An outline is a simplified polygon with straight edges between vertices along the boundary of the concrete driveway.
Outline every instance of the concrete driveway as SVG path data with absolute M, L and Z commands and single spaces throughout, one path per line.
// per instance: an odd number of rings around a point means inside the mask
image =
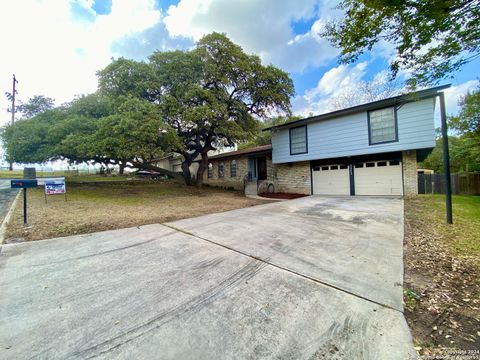
M 175 222 L 36 242 L 3 245 L 0 257 L 0 359 L 48 358 L 53 359 L 252 359 L 265 358 L 298 359 L 415 359 L 408 328 L 401 311 L 403 204 L 400 199 L 309 197 Z

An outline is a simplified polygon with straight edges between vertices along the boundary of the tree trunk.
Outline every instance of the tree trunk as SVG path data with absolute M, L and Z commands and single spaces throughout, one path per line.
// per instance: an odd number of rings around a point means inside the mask
M 192 180 L 190 170 L 190 166 L 191 162 L 187 160 L 184 160 L 181 165 L 184 179 L 187 186 L 193 185 L 192 184 Z
M 206 168 L 207 170 L 208 164 L 208 157 L 207 152 L 203 152 L 202 155 L 202 159 L 199 164 L 199 166 L 197 172 L 197 181 L 196 183 L 197 187 L 202 187 L 204 182 L 204 172 Z
M 124 173 L 124 171 L 126 164 L 124 161 L 121 161 L 119 164 L 119 175 L 123 175 Z

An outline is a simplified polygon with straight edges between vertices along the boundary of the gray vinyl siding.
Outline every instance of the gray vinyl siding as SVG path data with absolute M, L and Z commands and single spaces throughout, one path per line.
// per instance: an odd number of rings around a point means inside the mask
M 272 132 L 273 164 L 281 163 L 330 158 L 368 154 L 399 151 L 414 149 L 431 148 L 435 146 L 434 112 L 435 102 L 434 98 L 405 104 L 398 108 L 397 112 L 398 124 L 398 142 L 393 142 L 373 145 L 369 145 L 367 111 L 333 119 L 309 123 L 307 132 L 308 140 L 308 154 L 290 155 L 289 129 L 286 128 Z

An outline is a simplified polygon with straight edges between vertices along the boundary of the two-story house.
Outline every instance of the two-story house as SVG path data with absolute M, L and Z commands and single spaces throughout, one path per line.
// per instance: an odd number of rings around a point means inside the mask
M 406 195 L 417 194 L 417 162 L 423 161 L 435 146 L 435 106 L 438 93 L 450 86 L 446 85 L 415 92 L 295 121 L 269 128 L 263 130 L 272 132 L 271 150 L 264 147 L 244 152 L 223 153 L 212 158 L 210 168 L 205 182 L 226 187 L 234 177 L 225 170 L 235 164 L 236 188 L 240 187 L 238 179 L 245 179 L 245 184 L 256 182 L 259 188 L 265 189 L 269 186 L 277 192 L 331 195 Z M 243 167 L 245 174 L 236 169 L 238 163 L 246 163 Z

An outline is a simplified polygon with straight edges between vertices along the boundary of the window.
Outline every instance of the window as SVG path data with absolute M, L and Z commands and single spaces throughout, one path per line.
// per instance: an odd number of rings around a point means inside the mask
M 302 127 L 290 128 L 290 155 L 303 154 L 308 152 L 307 137 L 307 126 L 300 126 Z
M 219 178 L 223 178 L 224 176 L 224 163 L 222 162 L 218 164 L 218 176 Z
M 231 177 L 236 177 L 237 175 L 237 167 L 236 160 L 232 160 L 230 166 L 230 173 Z
M 366 163 L 366 167 L 368 168 L 371 167 L 375 167 L 375 163 L 373 162 L 369 162 L 371 163 Z
M 355 168 L 363 168 L 364 167 L 364 163 L 357 163 L 356 165 L 355 163 Z
M 323 166 L 321 167 L 322 171 L 330 170 L 329 169 L 329 167 L 327 166 Z
M 397 166 L 401 163 L 397 160 L 393 160 L 389 162 L 389 165 L 392 166 Z
M 346 169 L 349 167 L 346 165 L 340 165 L 340 169 Z
M 210 162 L 208 165 L 208 178 L 212 178 L 213 176 L 213 166 Z
M 371 145 L 389 142 L 393 142 L 398 141 L 396 113 L 394 107 L 389 107 L 391 108 L 387 108 L 368 112 L 369 140 Z
M 385 161 L 381 161 L 377 163 L 377 167 L 383 167 L 387 166 L 387 162 Z
M 332 170 L 338 170 L 338 165 L 333 165 L 329 168 Z

